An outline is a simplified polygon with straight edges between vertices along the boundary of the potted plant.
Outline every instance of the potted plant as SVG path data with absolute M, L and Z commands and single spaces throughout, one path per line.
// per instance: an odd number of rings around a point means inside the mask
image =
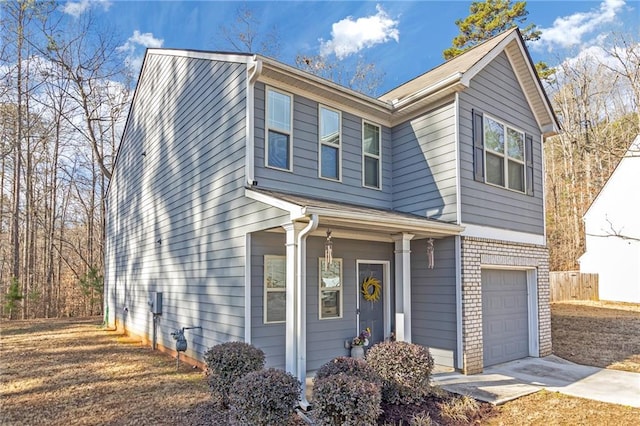
M 362 330 L 358 336 L 354 337 L 351 343 L 351 357 L 356 358 L 364 358 L 364 347 L 369 345 L 369 340 L 368 340 L 371 336 L 371 331 L 368 327 L 364 330 Z

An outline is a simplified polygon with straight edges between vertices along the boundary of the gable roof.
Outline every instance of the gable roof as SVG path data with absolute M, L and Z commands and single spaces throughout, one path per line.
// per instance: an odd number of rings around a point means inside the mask
M 558 133 L 560 128 L 549 100 L 536 73 L 535 68 L 520 33 L 518 28 L 513 28 L 486 41 L 468 50 L 454 58 L 400 86 L 382 95 L 378 99 L 392 103 L 397 116 L 401 111 L 409 112 L 419 108 L 420 101 L 424 99 L 434 100 L 453 92 L 463 90 L 470 85 L 471 80 L 486 66 L 501 53 L 505 52 L 512 66 L 538 124 L 543 133 L 548 136 Z
M 611 184 L 617 171 L 620 169 L 623 162 L 628 161 L 632 158 L 640 159 L 640 133 L 631 143 L 629 147 L 612 172 L 598 193 L 594 198 L 589 206 L 583 215 L 583 218 L 586 218 L 589 213 L 597 202 L 601 196 Z

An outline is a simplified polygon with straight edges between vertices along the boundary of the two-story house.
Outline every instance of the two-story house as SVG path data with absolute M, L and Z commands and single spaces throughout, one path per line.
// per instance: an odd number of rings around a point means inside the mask
M 550 312 L 543 183 L 543 139 L 557 132 L 559 127 L 517 28 L 502 34 L 375 99 L 263 56 L 168 49 L 147 50 L 108 190 L 106 230 L 105 301 L 108 322 L 151 341 L 161 349 L 172 350 L 174 343 L 170 333 L 183 327 L 202 327 L 187 331 L 187 358 L 199 362 L 209 346 L 228 341 L 248 341 L 265 351 L 268 365 L 283 368 L 303 378 L 334 357 L 349 354 L 344 344 L 366 327 L 372 328 L 372 343 L 392 337 L 429 347 L 437 363 L 475 374 L 486 366 L 528 356 L 551 354 Z M 157 292 L 162 293 L 162 307 L 152 306 Z

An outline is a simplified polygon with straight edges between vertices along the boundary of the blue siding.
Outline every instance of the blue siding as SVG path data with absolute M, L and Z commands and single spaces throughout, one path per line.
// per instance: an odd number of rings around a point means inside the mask
M 448 222 L 456 222 L 456 154 L 455 149 L 456 135 L 455 104 L 451 102 L 415 119 L 392 128 L 393 146 L 393 182 L 394 186 L 393 201 L 394 209 Z
M 283 212 L 244 197 L 244 176 L 246 92 L 246 66 L 241 64 L 150 53 L 141 77 L 109 190 L 105 251 L 107 297 L 117 320 L 131 332 L 150 338 L 152 334 L 152 319 L 147 302 L 151 291 L 163 291 L 164 309 L 158 321 L 158 343 L 173 349 L 175 342 L 169 333 L 182 327 L 200 326 L 203 330 L 190 330 L 187 334 L 189 346 L 188 355 L 200 360 L 207 348 L 221 342 L 244 339 L 244 294 L 245 234 L 264 227 L 276 226 L 287 219 Z
M 391 132 L 389 128 L 382 126 L 382 190 L 364 188 L 362 184 L 362 118 L 342 111 L 342 182 L 338 182 L 319 178 L 318 163 L 318 103 L 298 95 L 294 95 L 293 118 L 293 172 L 276 170 L 265 167 L 265 85 L 257 82 L 255 94 L 255 177 L 258 182 L 258 187 L 342 202 L 355 203 L 367 206 L 388 209 L 392 209 L 392 167 Z M 339 105 L 323 104 L 339 110 Z
M 453 367 L 457 342 L 456 326 L 455 251 L 455 239 L 452 237 L 435 241 L 434 246 L 435 268 L 427 269 L 426 254 L 426 239 L 412 241 L 411 246 L 412 304 L 412 339 L 414 343 L 429 347 L 433 357 L 437 364 Z
M 544 233 L 544 219 L 541 133 L 508 60 L 506 54 L 502 53 L 472 80 L 470 88 L 461 93 L 459 110 L 461 203 L 462 222 L 530 233 L 540 235 Z M 473 173 L 472 108 L 479 109 L 485 113 L 533 136 L 534 146 L 534 197 L 475 181 Z

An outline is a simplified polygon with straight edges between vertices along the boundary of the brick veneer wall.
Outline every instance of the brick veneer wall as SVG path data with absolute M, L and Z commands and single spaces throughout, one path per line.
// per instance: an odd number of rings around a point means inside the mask
M 552 351 L 551 340 L 551 330 L 549 268 L 548 249 L 544 246 L 506 242 L 486 239 L 463 237 L 461 241 L 462 275 L 462 307 L 463 351 L 463 374 L 473 374 L 483 372 L 482 304 L 481 279 L 481 267 L 502 266 L 525 269 L 535 267 L 537 271 L 539 351 L 540 356 L 550 355 Z

